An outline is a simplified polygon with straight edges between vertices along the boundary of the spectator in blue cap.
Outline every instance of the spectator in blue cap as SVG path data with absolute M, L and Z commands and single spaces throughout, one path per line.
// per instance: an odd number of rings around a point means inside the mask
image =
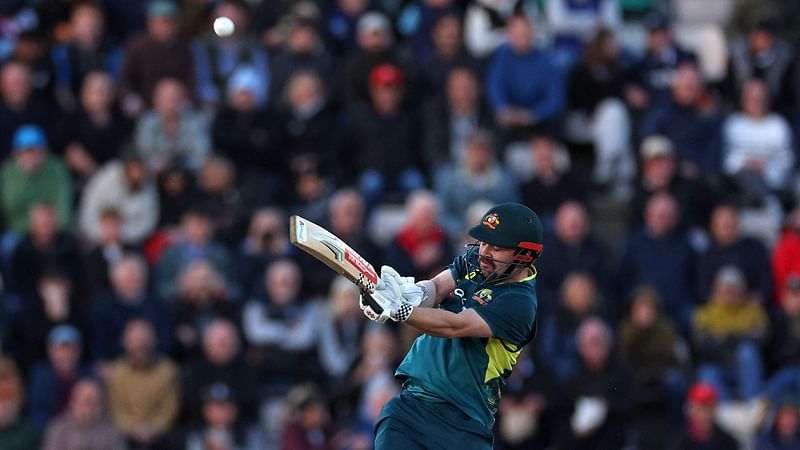
M 15 234 L 29 231 L 28 212 L 32 205 L 39 203 L 47 203 L 53 205 L 57 212 L 59 225 L 63 228 L 69 224 L 72 212 L 72 184 L 67 169 L 61 160 L 49 153 L 47 139 L 43 130 L 39 126 L 28 124 L 17 128 L 12 139 L 12 157 L 6 160 L 0 170 L 0 192 L 0 202 L 7 226 Z
M 30 374 L 28 405 L 29 416 L 34 423 L 43 429 L 52 418 L 64 412 L 69 404 L 69 394 L 73 387 L 81 378 L 91 375 L 90 371 L 80 365 L 82 339 L 81 334 L 76 327 L 70 324 L 63 324 L 54 327 L 48 335 L 47 344 L 48 359 L 33 367 Z

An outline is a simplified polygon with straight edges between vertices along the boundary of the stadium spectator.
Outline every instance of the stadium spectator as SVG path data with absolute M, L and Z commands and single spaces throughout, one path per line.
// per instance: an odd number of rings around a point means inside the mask
M 29 418 L 43 431 L 51 419 L 65 412 L 69 403 L 71 390 L 82 377 L 90 376 L 91 372 L 81 364 L 82 350 L 82 337 L 77 328 L 68 324 L 62 324 L 52 329 L 47 337 L 47 360 L 40 362 L 30 370 L 30 378 L 27 410 Z
M 466 47 L 473 56 L 481 60 L 485 60 L 492 56 L 496 49 L 506 42 L 506 27 L 513 16 L 525 14 L 531 20 L 535 20 L 539 12 L 523 0 L 476 0 L 468 4 L 465 15 L 464 36 Z
M 4 219 L 10 230 L 16 233 L 23 233 L 29 230 L 29 212 L 34 204 L 44 202 L 49 203 L 56 209 L 59 228 L 65 228 L 71 224 L 72 214 L 72 188 L 69 175 L 62 161 L 49 152 L 48 142 L 43 130 L 39 126 L 26 124 L 13 131 L 12 156 L 4 161 L 1 171 L 2 184 L 0 188 Z
M 440 17 L 435 21 L 431 34 L 433 47 L 428 54 L 418 54 L 420 59 L 420 92 L 423 99 L 432 96 L 438 96 L 445 92 L 450 72 L 457 68 L 467 68 L 477 74 L 480 73 L 481 65 L 477 60 L 465 50 L 462 38 L 462 19 L 457 13 L 449 13 Z
M 326 14 L 324 26 L 324 36 L 326 41 L 330 43 L 333 51 L 338 58 L 348 54 L 357 48 L 358 44 L 357 39 L 357 24 L 362 15 L 366 13 L 369 6 L 369 0 L 336 0 Z
M 467 139 L 464 152 L 453 166 L 441 170 L 434 180 L 435 191 L 442 205 L 441 223 L 449 236 L 455 236 L 464 230 L 463 213 L 475 199 L 484 199 L 494 203 L 515 202 L 519 201 L 519 190 L 508 169 L 497 160 L 495 149 L 495 138 L 488 130 L 476 129 Z
M 508 43 L 500 47 L 492 57 L 489 64 L 485 81 L 486 93 L 497 123 L 508 135 L 507 140 L 517 140 L 521 138 L 520 133 L 529 132 L 534 129 L 545 130 L 552 127 L 563 111 L 565 104 L 565 89 L 562 79 L 562 73 L 557 67 L 548 50 L 535 48 L 533 44 L 534 26 L 526 15 L 514 15 L 507 21 L 506 30 Z
M 764 391 L 766 398 L 774 402 L 787 397 L 800 398 L 800 386 L 797 382 L 800 377 L 800 334 L 796 325 L 800 322 L 800 276 L 790 274 L 780 292 L 782 302 L 778 307 L 771 310 L 769 318 L 770 328 L 769 338 L 763 354 L 767 367 L 767 373 L 771 373 Z
M 756 448 L 766 450 L 788 450 L 800 447 L 800 412 L 798 401 L 794 399 L 783 399 L 775 405 L 773 412 L 774 416 L 766 429 L 758 435 L 756 442 Z
M 319 341 L 321 361 L 333 389 L 341 382 L 346 382 L 348 373 L 356 359 L 360 357 L 360 343 L 367 329 L 363 314 L 357 306 L 358 287 L 343 277 L 338 276 L 330 284 L 330 290 L 327 307 L 324 312 L 327 316 L 319 331 Z
M 253 422 L 257 416 L 257 406 L 261 398 L 256 369 L 244 359 L 240 331 L 236 324 L 239 318 L 235 322 L 223 317 L 211 318 L 198 337 L 202 342 L 202 354 L 183 365 L 182 376 L 183 408 L 184 415 L 192 424 L 202 420 L 202 404 L 204 396 L 204 389 L 217 383 L 223 383 L 229 387 L 231 396 L 238 404 L 240 418 Z
M 113 160 L 102 166 L 88 181 L 83 191 L 79 212 L 80 229 L 84 238 L 94 243 L 101 243 L 101 218 L 103 213 L 111 209 L 115 210 L 120 223 L 120 238 L 125 244 L 136 245 L 141 244 L 154 230 L 158 222 L 159 204 L 158 192 L 154 179 L 139 156 L 129 152 L 121 157 Z
M 171 0 L 156 0 L 147 5 L 146 32 L 131 39 L 125 47 L 120 78 L 120 95 L 123 111 L 130 117 L 137 117 L 146 110 L 149 102 L 154 100 L 154 90 L 160 80 L 167 77 L 173 77 L 185 83 L 189 92 L 193 90 L 195 76 L 192 56 L 189 44 L 179 35 L 179 9 Z
M 21 236 L 10 257 L 10 277 L 8 281 L 10 289 L 18 293 L 25 294 L 32 292 L 42 274 L 49 270 L 58 270 L 65 274 L 69 279 L 76 293 L 81 293 L 82 283 L 81 266 L 77 263 L 80 259 L 80 243 L 69 230 L 59 231 L 57 212 L 51 205 L 40 203 L 32 205 L 28 214 L 29 218 L 30 228 L 28 232 Z
M 258 430 L 248 425 L 241 420 L 240 407 L 240 399 L 233 394 L 233 386 L 218 382 L 205 387 L 202 397 L 201 409 L 203 421 L 201 425 L 195 427 L 187 433 L 185 441 L 186 450 L 220 449 L 257 450 L 263 448 L 260 442 L 264 440 Z
M 148 169 L 158 173 L 165 169 L 168 164 L 175 163 L 193 171 L 199 169 L 206 156 L 211 150 L 209 118 L 206 113 L 196 110 L 189 105 L 184 82 L 177 78 L 162 78 L 153 87 L 153 109 L 142 115 L 137 124 L 135 134 L 135 143 L 136 149 L 143 159 Z
M 649 105 L 657 104 L 669 96 L 669 92 L 679 67 L 685 64 L 697 64 L 697 56 L 691 51 L 684 48 L 675 41 L 670 21 L 664 14 L 653 10 L 645 16 L 642 21 L 647 33 L 644 53 L 633 69 L 635 81 L 626 91 L 626 100 L 631 108 L 636 111 L 642 111 Z
M 449 237 L 443 229 L 440 218 L 441 202 L 431 191 L 420 190 L 415 192 L 408 197 L 405 206 L 405 222 L 395 235 L 388 247 L 386 254 L 386 263 L 398 269 L 401 273 L 405 273 L 418 279 L 427 279 L 434 273 L 438 273 L 442 267 L 446 267 L 451 257 Z
M 698 382 L 691 387 L 686 398 L 685 414 L 686 420 L 684 428 L 668 448 L 676 450 L 681 449 L 692 449 L 725 450 L 740 448 L 734 438 L 715 423 L 715 416 L 717 409 L 718 394 L 714 386 L 706 383 Z
M 443 166 L 454 164 L 461 160 L 469 136 L 481 127 L 491 131 L 494 127 L 492 115 L 482 97 L 480 84 L 477 72 L 467 67 L 455 67 L 446 75 L 446 84 L 442 89 L 444 96 L 433 97 L 423 108 L 424 119 L 422 140 L 425 162 L 429 171 L 435 178 Z
M 247 234 L 239 245 L 237 259 L 238 275 L 242 289 L 243 298 L 249 298 L 257 292 L 263 285 L 263 275 L 266 267 L 275 260 L 291 256 L 294 252 L 289 240 L 286 215 L 278 208 L 263 208 L 254 211 L 251 216 Z
M 192 262 L 181 272 L 176 281 L 177 287 L 177 297 L 174 301 L 175 329 L 175 340 L 177 344 L 174 354 L 177 361 L 184 361 L 195 356 L 199 350 L 201 338 L 208 323 L 216 317 L 221 317 L 238 322 L 240 315 L 240 308 L 232 291 L 227 285 L 223 277 L 208 260 L 199 259 Z
M 12 360 L 4 357 L 0 357 L 0 442 L 10 450 L 38 450 L 40 446 L 40 432 L 35 425 L 25 418 L 22 414 L 25 396 L 24 391 L 24 382 Z
M 745 287 L 748 298 L 752 301 L 760 304 L 766 305 L 772 294 L 772 279 L 768 254 L 764 245 L 756 239 L 744 236 L 740 227 L 740 211 L 735 205 L 728 203 L 723 203 L 716 206 L 712 211 L 709 227 L 710 231 L 710 242 L 708 248 L 697 256 L 697 273 L 695 281 L 697 288 L 697 297 L 704 299 L 709 298 L 717 271 L 724 265 L 732 265 L 740 269 L 746 278 Z
M 358 343 L 358 352 L 344 375 L 331 387 L 330 392 L 337 421 L 343 424 L 350 424 L 354 421 L 358 421 L 361 415 L 366 412 L 364 408 L 370 390 L 387 382 L 394 382 L 392 375 L 397 364 L 398 339 L 388 330 L 367 325 Z M 373 411 L 374 415 L 380 411 Z
M 642 120 L 639 137 L 644 137 L 656 134 L 664 135 L 673 143 L 686 173 L 708 175 L 719 173 L 721 169 L 720 155 L 721 149 L 721 117 L 716 103 L 705 89 L 701 73 L 697 67 L 691 64 L 683 64 L 676 70 L 668 97 L 652 105 Z
M 71 282 L 65 274 L 55 269 L 47 269 L 39 278 L 36 283 L 36 289 L 27 295 L 22 296 L 23 307 L 21 316 L 14 326 L 13 333 L 10 337 L 10 349 L 25 374 L 35 364 L 45 359 L 48 353 L 48 336 L 56 326 L 68 324 L 73 326 L 78 330 L 85 329 L 85 319 L 72 288 Z
M 634 425 L 648 431 L 639 434 L 643 447 L 650 448 L 657 447 L 659 442 L 663 442 L 669 433 L 672 425 L 678 421 L 681 415 L 681 399 L 685 396 L 688 380 L 688 347 L 672 321 L 662 315 L 659 295 L 649 287 L 643 286 L 634 292 L 628 313 L 619 326 L 618 339 L 620 354 L 633 371 L 632 385 L 635 392 L 635 409 L 638 419 Z
M 225 88 L 230 77 L 241 67 L 250 67 L 259 78 L 260 86 L 268 87 L 270 83 L 270 72 L 269 59 L 265 50 L 247 33 L 250 14 L 248 2 L 239 0 L 224 0 L 215 6 L 212 17 L 228 17 L 233 23 L 232 33 L 222 37 L 207 33 L 192 44 L 192 56 L 197 86 L 197 97 L 204 106 L 214 106 L 223 100 Z M 267 88 L 256 93 L 255 103 L 261 107 L 267 103 Z
M 395 47 L 391 26 L 388 18 L 384 14 L 373 11 L 364 14 L 358 19 L 357 30 L 357 36 L 358 48 L 347 55 L 342 61 L 336 89 L 339 102 L 349 106 L 360 103 L 368 103 L 370 99 L 369 91 L 371 74 L 376 67 L 386 64 L 398 67 L 407 79 L 411 80 L 409 68 Z
M 545 233 L 544 244 L 549 250 L 540 257 L 543 262 L 537 268 L 537 293 L 540 299 L 540 306 L 544 311 L 556 304 L 559 291 L 566 277 L 575 272 L 585 272 L 598 284 L 601 292 L 608 294 L 610 269 L 607 267 L 609 258 L 606 250 L 601 243 L 592 236 L 590 218 L 584 205 L 574 200 L 567 200 L 559 206 L 554 219 L 552 232 Z
M 156 354 L 156 335 L 152 324 L 147 319 L 133 319 L 126 324 L 123 336 L 124 354 L 114 361 L 108 369 L 106 380 L 108 386 L 110 409 L 113 422 L 126 436 L 133 447 L 147 447 L 155 445 L 171 431 L 180 409 L 180 393 L 181 389 L 178 369 L 170 359 Z
M 121 355 L 124 349 L 122 338 L 126 323 L 136 318 L 143 318 L 149 321 L 156 330 L 158 339 L 158 350 L 167 355 L 172 348 L 170 320 L 162 302 L 151 294 L 147 288 L 148 284 L 146 263 L 141 257 L 132 254 L 123 257 L 110 265 L 109 276 L 111 284 L 111 290 L 93 301 L 86 307 L 91 336 L 88 340 L 91 344 L 90 353 L 91 359 L 98 367 L 100 373 L 109 361 Z
M 456 0 L 414 0 L 407 3 L 398 13 L 396 19 L 396 27 L 411 51 L 417 58 L 425 58 L 434 51 L 433 32 L 440 18 L 459 12 Z
M 566 436 L 567 448 L 622 449 L 630 439 L 626 427 L 632 412 L 633 389 L 630 383 L 631 375 L 626 367 L 618 361 L 614 353 L 614 338 L 612 329 L 600 318 L 588 318 L 582 322 L 576 331 L 576 344 L 580 358 L 576 373 L 565 381 L 567 396 L 574 406 L 570 420 L 570 433 Z
M 329 450 L 333 448 L 333 431 L 330 426 L 331 419 L 327 410 L 327 402 L 322 393 L 312 385 L 299 385 L 287 394 L 285 404 L 285 423 L 281 432 L 280 443 L 280 450 Z
M 545 134 L 535 135 L 530 141 L 529 148 L 533 164 L 531 177 L 522 183 L 520 189 L 523 202 L 530 207 L 535 209 L 542 219 L 546 229 L 550 227 L 557 210 L 565 201 L 576 201 L 584 203 L 590 201 L 590 184 L 585 176 L 581 174 L 579 169 L 571 166 L 567 151 L 555 137 Z
M 567 70 L 578 60 L 586 47 L 591 47 L 590 41 L 598 30 L 602 28 L 614 29 L 619 28 L 622 23 L 622 16 L 619 3 L 613 0 L 603 0 L 588 2 L 577 2 L 569 0 L 547 0 L 544 7 L 547 27 L 553 35 L 552 45 L 555 51 L 557 64 Z
M 98 70 L 88 72 L 83 78 L 77 109 L 65 116 L 59 138 L 63 143 L 63 157 L 72 174 L 78 189 L 82 189 L 88 178 L 101 166 L 119 155 L 123 145 L 130 133 L 130 123 L 121 113 L 115 105 L 115 85 L 108 73 Z
M 566 123 L 569 138 L 578 142 L 592 143 L 595 155 L 592 173 L 592 181 L 597 185 L 608 187 L 616 198 L 626 201 L 631 195 L 631 184 L 636 173 L 636 165 L 634 153 L 631 149 L 631 120 L 622 99 L 627 80 L 627 76 L 620 60 L 620 47 L 612 31 L 606 27 L 596 31 L 588 42 L 580 60 L 569 72 L 566 90 L 567 98 L 567 111 Z
M 0 69 L 0 137 L 0 159 L 7 159 L 8 155 L 14 150 L 13 139 L 17 130 L 25 124 L 32 124 L 48 129 L 57 115 L 55 110 L 42 100 L 32 95 L 32 74 L 29 66 L 19 61 L 10 60 L 5 62 Z
M 786 284 L 792 273 L 800 277 L 800 208 L 796 208 L 787 215 L 780 238 L 774 248 L 771 257 L 771 266 L 775 289 L 775 297 L 779 304 L 783 302 L 783 292 L 779 289 Z
M 306 167 L 315 167 L 325 175 L 333 175 L 341 178 L 347 175 L 335 167 L 343 150 L 342 145 L 347 132 L 342 130 L 343 124 L 330 104 L 321 75 L 326 72 L 294 71 L 287 79 L 277 118 L 281 134 L 282 172 L 292 178 Z
M 548 366 L 557 380 L 566 380 L 574 376 L 579 366 L 576 336 L 577 330 L 580 324 L 589 317 L 604 314 L 604 304 L 599 295 L 596 284 L 591 276 L 583 272 L 576 271 L 567 273 L 562 283 L 558 303 L 554 305 L 542 305 L 542 309 L 547 311 L 547 315 L 543 315 L 540 324 L 541 328 L 538 347 L 540 360 L 547 361 Z
M 726 81 L 727 98 L 734 100 L 739 98 L 743 95 L 747 83 L 753 78 L 757 78 L 763 81 L 767 89 L 768 97 L 775 100 L 774 108 L 784 114 L 793 114 L 795 109 L 791 105 L 797 101 L 793 77 L 796 55 L 793 46 L 777 34 L 778 21 L 773 18 L 763 18 L 755 22 L 744 35 L 731 40 Z
M 733 266 L 722 266 L 716 273 L 712 292 L 707 303 L 699 307 L 693 317 L 692 337 L 697 357 L 699 379 L 713 385 L 722 400 L 750 400 L 760 393 L 763 376 L 763 366 L 759 348 L 765 341 L 769 325 L 769 321 L 765 310 L 758 304 L 747 299 L 746 294 L 746 280 L 741 270 Z
M 644 220 L 645 205 L 650 197 L 659 193 L 670 193 L 678 203 L 681 214 L 679 227 L 688 230 L 698 230 L 707 226 L 711 211 L 718 195 L 715 190 L 703 180 L 685 176 L 682 172 L 680 167 L 681 163 L 669 138 L 661 135 L 654 135 L 646 137 L 642 142 L 639 149 L 640 163 L 639 180 L 636 186 L 632 203 L 630 224 L 631 228 L 635 229 L 641 226 Z
M 255 192 L 260 193 L 269 201 L 278 201 L 282 183 L 278 176 L 283 168 L 283 157 L 280 153 L 280 132 L 276 116 L 272 110 L 259 107 L 255 99 L 257 93 L 265 88 L 259 81 L 257 74 L 250 68 L 240 68 L 229 78 L 226 94 L 227 101 L 219 107 L 211 125 L 212 143 L 217 152 L 231 160 L 236 167 L 242 185 Z
M 49 424 L 45 434 L 42 450 L 124 450 L 128 447 L 123 436 L 106 417 L 104 388 L 99 381 L 89 378 L 84 378 L 75 383 L 70 394 L 70 401 L 67 411 Z
M 209 210 L 204 207 L 197 206 L 187 210 L 182 214 L 179 231 L 175 241 L 163 251 L 155 268 L 155 286 L 158 296 L 165 301 L 172 302 L 177 299 L 178 288 L 177 281 L 180 273 L 196 260 L 208 260 L 221 275 L 232 292 L 237 292 L 238 287 L 235 282 L 230 254 L 226 247 L 213 239 L 213 235 L 215 223 Z
M 302 275 L 297 265 L 290 260 L 284 259 L 270 263 L 263 276 L 263 288 L 260 294 L 245 303 L 243 313 L 243 327 L 245 336 L 250 346 L 254 347 L 251 356 L 257 359 L 253 362 L 263 367 L 262 384 L 270 396 L 285 394 L 287 388 L 301 381 L 320 381 L 324 374 L 319 362 L 317 334 L 322 318 L 319 303 L 301 297 Z
M 380 202 L 385 201 L 388 193 L 396 193 L 404 197 L 409 193 L 424 186 L 424 179 L 419 166 L 419 140 L 420 128 L 419 117 L 403 103 L 408 87 L 407 76 L 396 65 L 382 64 L 374 67 L 369 75 L 369 103 L 356 105 L 351 112 L 354 138 L 353 161 L 358 174 L 358 185 L 365 196 L 370 209 Z
M 214 219 L 215 238 L 221 242 L 233 245 L 241 240 L 243 229 L 248 217 L 249 211 L 252 210 L 251 203 L 257 203 L 255 199 L 250 198 L 246 191 L 238 187 L 236 169 L 230 161 L 222 157 L 216 156 L 211 156 L 206 159 L 201 167 L 197 176 L 198 201 L 206 208 Z
M 97 70 L 105 72 L 116 78 L 119 74 L 120 67 L 122 60 L 122 50 L 112 43 L 105 31 L 106 24 L 103 11 L 99 5 L 91 2 L 74 2 L 69 13 L 69 20 L 66 25 L 69 30 L 68 39 L 62 42 L 58 42 L 50 49 L 55 69 L 55 81 L 56 97 L 60 106 L 67 111 L 75 109 L 81 88 L 87 75 L 91 72 Z
M 319 74 L 330 74 L 334 67 L 334 57 L 330 53 L 325 42 L 320 36 L 317 22 L 299 17 L 291 17 L 286 40 L 282 46 L 275 51 L 271 58 L 270 65 L 270 96 L 273 104 L 279 104 L 286 100 L 280 96 L 285 90 L 290 77 L 299 72 L 313 72 Z M 324 83 L 325 91 L 332 86 L 331 79 Z
M 674 321 L 682 332 L 688 331 L 695 301 L 693 292 L 696 256 L 690 246 L 687 234 L 679 228 L 680 212 L 675 198 L 667 193 L 660 193 L 650 197 L 647 201 L 644 212 L 645 220 L 643 227 L 636 231 L 625 241 L 614 284 L 621 298 L 628 298 L 635 287 L 642 285 L 650 285 L 657 291 L 663 302 L 664 310 L 669 318 Z
M 82 265 L 87 298 L 95 299 L 112 288 L 108 271 L 112 265 L 122 259 L 126 254 L 141 251 L 139 246 L 124 243 L 122 234 L 123 222 L 120 214 L 116 209 L 108 208 L 100 212 L 97 221 L 97 240 L 84 249 Z
M 787 120 L 770 109 L 770 99 L 767 84 L 758 79 L 752 79 L 742 86 L 740 111 L 729 115 L 723 126 L 723 172 L 734 178 L 741 192 L 745 204 L 749 206 L 761 205 L 771 194 L 785 191 L 788 186 L 795 159 L 792 143 L 792 131 Z
M 40 31 L 31 29 L 22 32 L 18 35 L 12 54 L 5 60 L 12 61 L 17 61 L 25 64 L 29 67 L 31 75 L 30 80 L 33 96 L 51 105 L 55 103 L 54 83 L 55 75 L 55 67 L 46 36 Z

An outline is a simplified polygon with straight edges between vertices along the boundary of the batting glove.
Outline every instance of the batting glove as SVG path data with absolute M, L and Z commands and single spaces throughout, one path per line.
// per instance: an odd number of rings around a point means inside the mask
M 424 295 L 424 290 L 419 286 L 415 284 L 414 277 L 402 277 L 395 269 L 390 266 L 384 265 L 381 269 L 381 279 L 385 285 L 397 286 L 392 290 L 398 292 L 404 301 L 416 307 L 423 301 Z
M 361 290 L 359 305 L 366 317 L 373 321 L 380 323 L 384 323 L 388 319 L 398 322 L 408 320 L 415 306 L 405 301 L 401 293 L 400 286 L 393 277 L 381 281 L 372 293 L 365 290 Z

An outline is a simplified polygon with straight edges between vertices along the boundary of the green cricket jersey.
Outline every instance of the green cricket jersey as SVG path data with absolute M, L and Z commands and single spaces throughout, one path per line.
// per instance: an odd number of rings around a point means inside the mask
M 456 313 L 468 308 L 474 309 L 487 323 L 492 331 L 493 338 L 443 338 L 424 335 L 418 337 L 397 370 L 395 375 L 407 379 L 404 385 L 412 394 L 429 401 L 450 403 L 491 430 L 498 407 L 502 389 L 524 345 L 532 340 L 536 330 L 537 298 L 534 290 L 535 272 L 521 282 L 479 285 L 483 278 L 479 270 L 468 271 L 466 260 L 478 248 L 473 248 L 464 255 L 457 257 L 449 267 L 456 282 L 456 287 L 451 295 L 441 303 L 440 307 Z

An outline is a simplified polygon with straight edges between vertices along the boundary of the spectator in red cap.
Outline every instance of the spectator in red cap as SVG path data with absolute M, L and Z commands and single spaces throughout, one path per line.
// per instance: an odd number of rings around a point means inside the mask
M 675 443 L 669 448 L 684 450 L 702 449 L 707 450 L 730 450 L 738 448 L 736 441 L 730 435 L 715 424 L 714 419 L 717 401 L 717 391 L 712 385 L 704 383 L 695 383 L 689 391 L 685 407 L 685 413 L 686 419 L 685 428 Z
M 359 175 L 359 186 L 366 198 L 368 205 L 372 206 L 383 199 L 385 193 L 398 193 L 405 197 L 409 192 L 423 187 L 424 179 L 417 165 L 421 158 L 419 154 L 419 125 L 416 115 L 404 106 L 405 89 L 405 76 L 398 66 L 391 64 L 380 64 L 371 71 L 369 77 L 369 104 L 361 104 L 353 108 L 352 119 L 355 142 L 353 160 Z

